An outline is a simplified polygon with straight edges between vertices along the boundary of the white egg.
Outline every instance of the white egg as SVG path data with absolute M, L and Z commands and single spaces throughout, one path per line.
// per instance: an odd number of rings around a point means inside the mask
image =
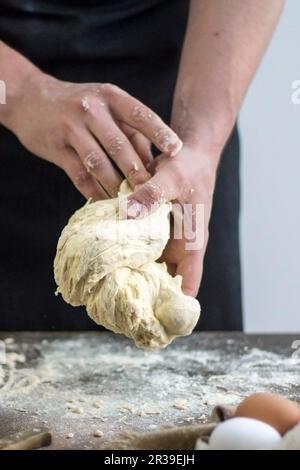
M 236 418 L 230 419 L 220 424 L 216 427 L 211 435 L 209 443 L 209 448 L 212 450 L 270 450 L 279 444 L 282 439 L 279 433 L 274 428 L 267 424 L 254 419 L 238 417 Z

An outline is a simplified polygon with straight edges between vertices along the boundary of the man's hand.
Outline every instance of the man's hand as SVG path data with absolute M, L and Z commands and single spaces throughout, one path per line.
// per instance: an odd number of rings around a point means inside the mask
M 150 148 L 152 144 L 167 155 L 174 155 L 180 150 L 182 143 L 175 133 L 149 108 L 115 85 L 95 83 L 80 84 L 64 82 L 43 73 L 23 57 L 0 41 L 0 67 L 3 62 L 8 94 L 7 103 L 0 116 L 0 122 L 10 129 L 27 149 L 34 154 L 55 164 L 63 169 L 83 195 L 87 198 L 99 199 L 116 196 L 121 182 L 126 177 L 132 188 L 144 182 L 150 177 L 147 168 L 153 158 Z
M 176 203 L 173 217 L 175 226 L 181 223 L 180 214 L 188 215 L 183 221 L 183 226 L 187 221 L 195 235 L 193 240 L 184 233 L 190 234 L 192 230 L 187 230 L 183 227 L 181 240 L 174 238 L 175 227 L 173 227 L 173 236 L 170 240 L 163 254 L 161 261 L 166 261 L 171 275 L 180 274 L 183 278 L 182 288 L 185 293 L 193 296 L 197 294 L 201 279 L 202 273 L 203 260 L 208 239 L 208 229 L 216 172 L 216 168 L 210 163 L 218 158 L 210 152 L 196 148 L 185 146 L 174 158 L 162 155 L 155 162 L 155 173 L 153 177 L 141 186 L 128 198 L 128 216 L 133 218 L 143 216 L 156 208 L 158 203 L 166 201 L 172 201 Z M 198 237 L 200 245 L 195 250 L 188 247 Z M 204 210 L 204 218 L 200 217 L 203 212 L 196 209 L 201 205 Z
M 161 200 L 177 200 L 181 205 L 191 203 L 195 214 L 197 214 L 197 204 L 204 204 L 204 239 L 201 248 L 194 250 L 187 249 L 187 239 L 178 240 L 173 237 L 166 248 L 164 256 L 173 272 L 183 275 L 183 288 L 186 293 L 196 295 L 201 280 L 203 260 L 208 237 L 208 226 L 211 209 L 216 173 L 220 157 L 234 125 L 244 96 L 251 79 L 262 57 L 280 15 L 284 0 L 271 0 L 265 3 L 258 0 L 191 0 L 189 19 L 181 59 L 174 97 L 171 124 L 185 144 L 181 152 L 174 158 L 161 157 L 155 176 L 133 194 L 128 211 L 129 218 L 144 214 L 152 203 Z M 192 226 L 197 227 L 196 217 L 192 216 Z
M 11 128 L 26 148 L 36 155 L 54 163 L 65 171 L 78 189 L 87 198 L 99 199 L 116 196 L 122 179 L 121 172 L 133 188 L 150 178 L 146 168 L 153 158 L 149 147 L 153 142 L 160 150 L 169 154 L 174 154 L 181 148 L 181 142 L 173 131 L 152 111 L 118 87 L 110 84 L 76 84 L 63 82 L 40 73 L 28 82 L 11 117 Z

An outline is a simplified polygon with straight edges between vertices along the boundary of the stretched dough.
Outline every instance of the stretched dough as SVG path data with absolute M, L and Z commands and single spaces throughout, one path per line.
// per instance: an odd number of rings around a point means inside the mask
M 169 238 L 169 216 L 171 204 L 165 203 L 149 216 L 142 219 L 122 219 L 119 214 L 122 201 L 131 191 L 125 180 L 121 186 L 118 198 L 86 204 L 73 215 L 59 238 L 54 265 L 55 280 L 58 286 L 57 292 L 61 293 L 65 301 L 74 306 L 85 305 L 89 316 L 97 323 L 116 333 L 120 333 L 132 338 L 137 346 L 145 349 L 164 348 L 176 337 L 190 334 L 196 324 L 200 314 L 200 306 L 197 300 L 189 296 L 184 295 L 181 289 L 181 276 L 172 277 L 168 273 L 165 264 L 154 262 L 160 257 Z

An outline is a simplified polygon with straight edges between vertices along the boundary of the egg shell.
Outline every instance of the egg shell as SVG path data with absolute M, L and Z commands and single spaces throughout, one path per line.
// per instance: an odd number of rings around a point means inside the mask
M 216 427 L 211 435 L 209 442 L 209 450 L 270 450 L 279 445 L 282 439 L 279 433 L 273 428 L 267 424 L 260 421 L 248 418 L 232 418 L 220 424 Z
M 257 393 L 245 399 L 238 407 L 235 413 L 235 417 L 246 417 L 256 419 L 264 422 L 275 428 L 282 436 L 300 422 L 300 407 L 295 403 L 278 395 L 266 393 Z

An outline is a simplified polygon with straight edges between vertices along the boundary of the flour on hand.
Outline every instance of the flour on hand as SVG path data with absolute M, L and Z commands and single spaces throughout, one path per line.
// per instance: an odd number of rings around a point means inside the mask
M 142 219 L 122 219 L 118 214 L 123 201 L 131 192 L 129 185 L 124 180 L 117 198 L 86 204 L 73 215 L 59 238 L 54 265 L 55 280 L 58 286 L 57 292 L 61 293 L 65 301 L 74 306 L 85 305 L 89 315 L 95 322 L 116 333 L 123 334 L 133 339 L 136 345 L 144 349 L 165 348 L 175 337 L 189 335 L 195 326 L 200 314 L 200 306 L 197 300 L 189 296 L 184 295 L 181 289 L 182 276 L 172 277 L 167 271 L 166 264 L 154 262 L 161 256 L 169 238 L 170 228 L 169 216 L 171 209 L 171 203 L 162 203 L 155 212 Z

